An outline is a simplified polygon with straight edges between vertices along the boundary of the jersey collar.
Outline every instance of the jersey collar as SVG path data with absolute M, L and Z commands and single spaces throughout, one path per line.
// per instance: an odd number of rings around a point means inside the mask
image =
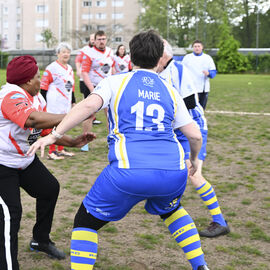
M 66 67 L 57 60 L 56 61 L 57 63 L 66 70 L 69 68 L 67 67 Z
M 200 56 L 204 53 L 202 52 L 199 54 L 197 54 L 193 52 L 194 55 L 196 56 Z
M 105 53 L 106 49 L 106 46 L 104 50 L 99 50 L 96 46 L 92 47 L 99 52 L 104 53 Z

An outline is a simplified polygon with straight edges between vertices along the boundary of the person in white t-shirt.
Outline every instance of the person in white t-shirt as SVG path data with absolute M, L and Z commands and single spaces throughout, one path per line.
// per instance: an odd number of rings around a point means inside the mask
M 132 66 L 129 54 L 127 54 L 125 46 L 122 44 L 120 44 L 117 49 L 115 56 L 114 54 L 115 67 L 116 73 L 127 72 L 132 70 Z
M 199 96 L 199 102 L 205 111 L 208 99 L 208 95 L 210 91 L 210 79 L 214 78 L 217 72 L 215 64 L 211 56 L 203 52 L 203 44 L 200 40 L 195 40 L 192 45 L 193 49 L 193 52 L 184 56 L 182 63 L 184 65 L 190 70 L 193 81 L 195 85 L 196 90 Z
M 71 49 L 70 45 L 66 43 L 60 43 L 56 49 L 57 56 L 57 60 L 48 65 L 45 70 L 42 77 L 41 82 L 41 93 L 45 99 L 47 103 L 47 111 L 53 113 L 67 113 L 71 109 L 72 105 L 76 103 L 75 96 L 75 82 L 74 75 L 72 67 L 68 64 L 69 58 L 70 60 Z M 57 151 L 55 144 L 51 144 L 49 148 L 48 158 L 53 160 L 64 159 L 64 156 L 73 157 L 74 153 L 66 151 L 63 146 L 59 145 L 57 147 Z

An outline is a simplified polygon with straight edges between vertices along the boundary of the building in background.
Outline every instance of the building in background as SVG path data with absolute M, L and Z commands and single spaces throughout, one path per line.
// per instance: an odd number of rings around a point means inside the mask
M 140 13 L 140 8 L 139 1 L 135 0 L 91 0 L 87 1 L 77 0 L 0 0 L 0 37 L 2 49 L 16 49 L 25 50 L 40 49 L 44 50 L 48 47 L 46 43 L 42 41 L 43 39 L 42 33 L 49 31 L 58 42 L 63 41 L 69 42 L 75 50 L 88 42 L 89 35 L 99 30 L 105 30 L 109 39 L 108 45 L 115 48 L 121 43 L 127 46 L 130 39 L 136 31 L 136 21 Z
M 16 7 L 18 7 L 18 2 L 20 1 L 14 0 L 0 0 L 0 47 L 1 49 L 12 48 L 17 48 L 17 42 L 20 38 L 20 30 L 19 32 L 20 26 L 20 9 Z

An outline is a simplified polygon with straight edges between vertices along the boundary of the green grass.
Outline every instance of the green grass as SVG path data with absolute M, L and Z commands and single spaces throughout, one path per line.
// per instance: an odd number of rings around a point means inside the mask
M 269 116 L 215 114 L 206 111 L 209 131 L 207 148 L 208 154 L 203 169 L 204 176 L 214 187 L 223 213 L 231 228 L 231 234 L 215 239 L 201 239 L 202 246 L 210 269 L 221 270 L 269 270 L 270 255 L 268 251 L 270 247 L 270 218 L 269 214 L 270 204 L 270 133 Z M 172 270 L 185 269 L 191 269 L 179 247 L 159 217 L 149 215 L 144 208 L 144 203 L 140 203 L 121 221 L 107 224 L 99 232 L 99 250 L 95 270 L 134 270 L 129 266 L 134 261 L 141 262 L 150 269 Z M 98 138 L 90 144 L 90 151 L 82 154 L 79 149 L 71 149 L 76 153 L 76 157 L 58 161 L 42 160 L 59 181 L 61 188 L 55 214 L 51 236 L 59 248 L 68 253 L 74 217 L 83 199 L 99 174 L 107 164 L 108 149 L 106 143 L 107 132 L 104 113 L 99 111 L 97 118 L 104 122 L 100 125 L 92 127 Z M 265 113 L 270 113 L 270 75 L 222 75 L 218 74 L 211 82 L 211 89 L 207 109 L 213 111 L 237 111 Z M 19 237 L 19 257 L 21 270 L 34 270 L 69 269 L 69 257 L 62 261 L 51 261 L 46 255 L 30 252 L 28 246 L 35 217 L 35 201 L 22 190 L 22 205 L 24 209 Z M 182 204 L 192 217 L 198 229 L 204 229 L 211 220 L 209 213 L 192 186 L 188 183 L 186 191 L 182 199 Z M 82 131 L 81 125 L 68 132 L 74 136 Z M 75 94 L 78 101 L 82 99 L 76 77 L 76 90 Z M 0 70 L 0 84 L 4 84 L 5 71 Z

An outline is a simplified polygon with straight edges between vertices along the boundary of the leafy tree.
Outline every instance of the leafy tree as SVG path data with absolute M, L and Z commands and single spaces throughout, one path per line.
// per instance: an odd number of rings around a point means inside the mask
M 194 39 L 197 38 L 203 41 L 206 47 L 217 47 L 221 38 L 221 34 L 219 26 L 223 24 L 223 16 L 226 15 L 229 19 L 228 24 L 233 27 L 236 27 L 242 19 L 241 30 L 246 30 L 241 33 L 238 27 L 234 32 L 236 39 L 241 41 L 245 35 L 245 47 L 254 46 L 256 22 L 255 18 L 257 3 L 266 10 L 268 1 L 262 0 L 140 0 L 141 5 L 145 10 L 139 17 L 137 22 L 139 30 L 152 28 L 158 30 L 163 37 L 167 39 L 167 16 L 169 16 L 169 42 L 181 47 L 190 45 Z M 270 38 L 267 32 L 270 22 L 268 17 L 262 15 L 260 29 L 265 35 L 261 34 L 265 39 Z
M 57 42 L 58 42 L 51 29 L 47 28 L 48 29 L 44 29 L 44 30 L 41 34 L 42 38 L 42 42 L 45 43 L 47 48 L 50 48 L 57 44 Z
M 165 38 L 167 38 L 167 30 L 169 30 L 169 41 L 174 44 L 178 46 L 185 46 L 188 44 L 189 26 L 194 18 L 195 14 L 195 7 L 194 5 L 195 1 L 185 0 L 171 0 L 167 1 L 161 0 L 141 0 L 141 3 L 145 10 L 145 12 L 138 18 L 138 22 L 139 28 L 143 29 L 147 29 L 151 28 L 157 30 Z M 169 29 L 167 29 L 167 17 L 169 17 Z
M 219 72 L 222 73 L 228 73 L 243 72 L 249 69 L 249 63 L 247 57 L 238 52 L 239 46 L 240 45 L 239 41 L 235 40 L 231 32 L 230 26 L 229 26 L 227 17 L 225 15 L 224 18 L 224 23 L 219 27 L 221 34 L 221 39 L 218 46 L 219 48 L 218 55 L 217 53 L 218 58 L 217 67 Z
M 256 47 L 256 37 L 257 15 L 258 14 L 254 13 L 249 15 L 249 17 L 243 17 L 242 21 L 238 25 L 233 27 L 233 33 L 237 40 L 239 40 L 241 44 L 241 47 L 246 48 L 252 48 Z M 262 48 L 269 48 L 270 46 L 270 38 L 269 34 L 270 22 L 270 8 L 268 11 L 262 14 L 259 14 L 260 21 L 259 30 L 259 47 Z M 246 27 L 247 23 L 246 20 L 249 20 L 249 28 Z

